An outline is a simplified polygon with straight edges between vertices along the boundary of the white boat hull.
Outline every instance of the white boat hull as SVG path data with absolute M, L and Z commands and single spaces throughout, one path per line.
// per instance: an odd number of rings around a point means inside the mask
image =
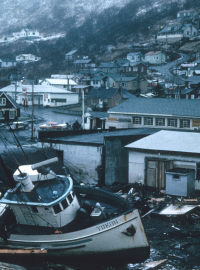
M 7 241 L 7 248 L 17 252 L 15 254 L 21 254 L 17 250 L 20 250 L 23 255 L 31 253 L 25 251 L 32 250 L 32 255 L 41 255 L 45 257 L 54 258 L 59 257 L 59 260 L 63 258 L 68 261 L 70 259 L 74 260 L 75 257 L 79 257 L 79 259 L 88 260 L 99 260 L 103 263 L 102 258 L 107 264 L 110 260 L 112 263 L 119 262 L 123 263 L 123 261 L 127 263 L 141 262 L 147 259 L 149 255 L 149 245 L 138 210 L 133 210 L 133 211 L 86 229 L 74 232 L 49 235 L 19 235 L 11 234 Z M 126 235 L 126 229 L 131 226 L 134 226 L 135 231 L 134 235 Z M 42 252 L 36 252 L 40 250 Z

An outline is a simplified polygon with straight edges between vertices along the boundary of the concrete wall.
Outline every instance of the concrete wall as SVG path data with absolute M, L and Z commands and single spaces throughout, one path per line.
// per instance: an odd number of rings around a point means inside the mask
M 91 146 L 87 145 L 69 144 L 43 143 L 39 143 L 39 147 L 45 148 L 46 147 L 52 147 L 53 149 L 63 151 L 63 162 L 67 169 L 68 168 L 74 179 L 78 182 L 82 182 L 86 184 L 92 184 L 97 185 L 102 182 L 104 182 L 104 168 L 102 163 L 103 157 L 103 146 Z
M 187 155 L 182 154 L 182 155 L 174 153 L 172 154 L 162 154 L 161 152 L 157 151 L 157 153 L 149 153 L 145 151 L 143 152 L 139 152 L 130 150 L 129 153 L 129 173 L 128 180 L 129 178 L 129 183 L 139 182 L 143 184 L 145 184 L 145 158 L 148 157 L 153 157 L 157 159 L 165 158 L 173 161 L 173 167 L 176 168 L 181 168 L 192 169 L 196 170 L 196 163 L 200 163 L 200 155 L 199 157 L 195 157 Z M 195 189 L 196 189 L 200 190 L 200 178 L 199 180 L 195 180 Z

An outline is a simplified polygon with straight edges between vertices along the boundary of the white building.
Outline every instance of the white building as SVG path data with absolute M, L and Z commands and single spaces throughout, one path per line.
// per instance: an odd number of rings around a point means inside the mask
M 19 32 L 13 33 L 13 34 L 16 40 L 17 39 L 30 40 L 40 38 L 40 34 L 38 30 L 24 29 L 23 29 Z
M 165 172 L 169 170 L 178 168 L 183 169 L 188 169 L 193 170 L 195 176 L 193 180 L 194 182 L 195 189 L 200 189 L 200 133 L 191 132 L 169 131 L 165 131 L 163 130 L 127 145 L 126 146 L 129 151 L 129 183 L 139 182 L 143 184 L 161 189 L 165 189 L 166 177 Z
M 29 62 L 41 60 L 41 57 L 38 57 L 32 54 L 21 54 L 16 56 L 16 61 L 19 62 Z
M 16 97 L 16 101 L 18 104 L 25 105 L 33 105 L 31 104 L 38 105 L 52 107 L 62 106 L 64 105 L 75 104 L 79 102 L 79 94 L 68 91 L 51 86 L 35 85 L 34 85 L 32 89 L 32 85 L 22 85 L 22 84 L 15 86 L 17 85 L 12 84 L 4 88 L 2 88 L 0 92 L 3 92 L 9 95 L 15 100 L 15 95 Z
M 49 79 L 47 78 L 40 82 L 41 85 L 46 86 L 44 85 L 49 86 L 53 86 L 58 88 L 65 89 L 71 91 L 72 87 L 76 86 L 78 84 L 71 79 L 55 79 L 49 78 Z

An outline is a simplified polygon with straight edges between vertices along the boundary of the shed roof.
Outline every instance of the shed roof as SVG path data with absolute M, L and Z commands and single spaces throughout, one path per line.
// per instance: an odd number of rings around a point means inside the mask
M 77 50 L 73 50 L 69 52 L 65 55 L 68 56 L 72 55 L 77 52 Z
M 115 107 L 108 110 L 108 113 L 134 114 L 141 114 L 156 115 L 179 116 L 185 116 L 200 117 L 200 100 L 196 99 L 193 100 L 189 99 L 177 99 L 157 98 L 153 98 L 149 99 L 145 98 L 139 98 L 132 98 L 122 103 Z
M 164 151 L 180 152 L 191 153 L 200 153 L 200 133 L 192 132 L 170 131 L 169 131 L 162 130 L 158 132 L 149 136 L 127 145 L 125 147 L 132 149 L 143 149 L 147 150 Z

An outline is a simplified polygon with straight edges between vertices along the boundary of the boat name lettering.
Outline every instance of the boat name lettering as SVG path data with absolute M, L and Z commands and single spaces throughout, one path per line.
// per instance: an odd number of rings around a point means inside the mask
M 112 220 L 114 221 L 111 221 L 99 226 L 95 226 L 97 227 L 99 231 L 102 230 L 107 229 L 105 228 L 109 228 L 113 226 L 118 224 L 118 221 L 116 220 Z

